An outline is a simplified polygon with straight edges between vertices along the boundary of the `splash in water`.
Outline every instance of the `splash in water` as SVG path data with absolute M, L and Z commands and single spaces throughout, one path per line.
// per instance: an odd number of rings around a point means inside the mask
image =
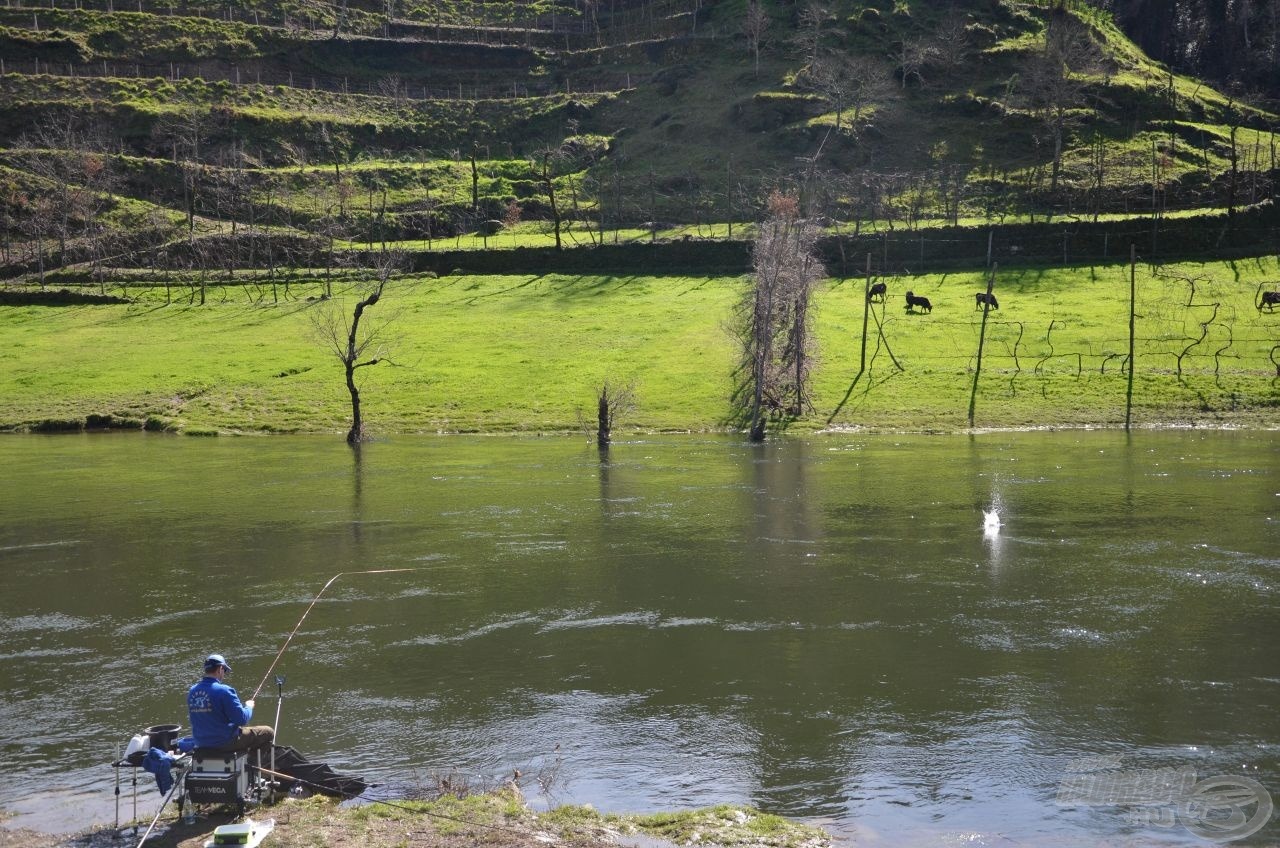
M 990 510 L 984 510 L 984 523 L 983 528 L 985 534 L 993 534 L 998 533 L 1001 526 L 1001 522 L 998 510 L 994 509 Z

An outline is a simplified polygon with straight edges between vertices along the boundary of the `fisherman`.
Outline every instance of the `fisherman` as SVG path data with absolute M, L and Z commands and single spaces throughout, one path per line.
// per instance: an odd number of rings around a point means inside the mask
M 235 689 L 222 682 L 231 670 L 222 654 L 212 654 L 204 662 L 204 678 L 190 688 L 187 699 L 192 734 L 197 748 L 234 752 L 268 749 L 274 738 L 274 730 L 269 726 L 245 726 L 252 716 L 255 701 L 251 698 L 242 705 Z

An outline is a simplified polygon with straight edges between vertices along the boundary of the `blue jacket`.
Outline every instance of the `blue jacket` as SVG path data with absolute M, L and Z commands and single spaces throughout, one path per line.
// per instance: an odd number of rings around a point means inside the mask
M 238 736 L 238 729 L 251 719 L 252 711 L 242 705 L 235 689 L 220 682 L 215 678 L 207 676 L 189 689 L 187 700 L 192 733 L 198 748 L 220 748 L 228 746 Z

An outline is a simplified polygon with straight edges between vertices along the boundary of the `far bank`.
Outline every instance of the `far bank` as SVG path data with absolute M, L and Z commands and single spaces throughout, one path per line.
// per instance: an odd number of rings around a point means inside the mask
M 618 432 L 732 431 L 741 426 L 733 397 L 740 354 L 733 330 L 747 278 L 636 275 L 405 276 L 393 280 L 385 296 L 365 313 L 363 326 L 382 332 L 368 353 L 382 361 L 357 372 L 366 425 L 377 433 L 557 433 L 592 428 L 599 387 L 634 385 L 635 406 L 617 421 Z M 202 306 L 195 287 L 107 283 L 102 289 L 126 303 L 0 306 L 0 323 L 10 341 L 0 379 L 0 427 L 46 432 L 102 427 L 168 430 L 193 434 L 344 432 L 351 414 L 340 361 L 316 339 L 317 317 L 348 321 L 362 290 L 358 279 L 310 275 L 287 280 L 237 279 L 234 285 L 206 285 Z M 1130 270 L 1122 265 L 999 270 L 994 289 L 1001 305 L 984 319 L 973 298 L 987 283 L 981 272 L 886 277 L 887 298 L 867 306 L 860 276 L 823 282 L 818 301 L 818 357 L 808 409 L 797 419 L 775 418 L 771 432 L 861 427 L 874 430 L 953 431 L 968 428 L 971 403 L 976 427 L 1115 426 L 1124 423 L 1128 378 Z M 1280 313 L 1257 308 L 1258 293 L 1278 274 L 1275 260 L 1253 260 L 1136 268 L 1132 422 L 1139 424 L 1266 426 L 1276 421 Z M 931 300 L 932 312 L 903 309 L 908 289 Z M 975 392 L 980 336 L 984 352 Z

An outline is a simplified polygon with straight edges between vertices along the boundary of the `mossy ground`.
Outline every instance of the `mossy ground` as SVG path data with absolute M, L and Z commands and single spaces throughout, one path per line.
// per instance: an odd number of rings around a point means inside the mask
M 511 786 L 496 791 L 459 798 L 447 795 L 432 801 L 400 800 L 341 806 L 325 798 L 291 799 L 249 815 L 257 819 L 275 818 L 276 826 L 265 843 L 273 848 L 394 848 L 412 845 L 427 848 L 516 848 L 520 846 L 564 846 L 568 848 L 615 848 L 632 837 L 653 848 L 669 845 L 710 845 L 728 848 L 825 848 L 833 843 L 830 835 L 820 829 L 746 807 L 723 805 L 711 808 L 642 815 L 602 814 L 587 806 L 566 806 L 538 814 L 527 806 L 519 790 Z M 168 814 L 148 843 L 159 848 L 200 848 L 218 825 L 232 821 L 226 815 L 214 813 L 185 826 Z M 67 838 L 0 829 L 0 846 L 7 848 L 52 848 L 56 846 L 101 848 L 121 842 L 110 830 L 99 830 Z
M 730 330 L 734 308 L 748 285 L 742 277 L 565 276 L 531 275 L 401 278 L 365 317 L 367 327 L 388 321 L 384 364 L 359 370 L 366 423 L 373 433 L 573 432 L 593 416 L 597 386 L 635 382 L 638 407 L 618 423 L 622 431 L 702 431 L 732 428 L 736 347 Z M 344 432 L 350 415 L 341 366 L 315 339 L 311 317 L 331 308 L 349 314 L 360 291 L 357 280 L 336 281 L 333 301 L 316 301 L 323 284 L 314 277 L 274 289 L 262 281 L 208 289 L 205 307 L 189 302 L 194 290 L 177 288 L 166 306 L 161 289 L 129 286 L 130 305 L 0 307 L 7 347 L 0 353 L 0 427 L 42 430 L 78 428 L 93 414 L 117 426 L 209 433 Z M 865 373 L 857 377 L 862 356 L 863 280 L 824 281 L 817 298 L 818 350 L 809 411 L 796 421 L 777 423 L 802 431 L 833 427 L 922 430 L 966 428 L 982 314 L 974 309 L 974 293 L 985 286 L 981 273 L 952 273 L 889 279 L 889 300 L 870 321 Z M 979 427 L 1113 425 L 1123 422 L 1127 376 L 1129 270 L 1120 265 L 1001 271 L 994 287 L 1002 308 L 989 314 L 974 422 Z M 1275 260 L 1138 268 L 1135 422 L 1270 425 L 1280 420 L 1275 348 L 1280 342 L 1280 313 L 1259 312 L 1253 305 L 1259 283 L 1280 276 Z M 933 301 L 933 314 L 906 313 L 902 297 L 906 288 Z

